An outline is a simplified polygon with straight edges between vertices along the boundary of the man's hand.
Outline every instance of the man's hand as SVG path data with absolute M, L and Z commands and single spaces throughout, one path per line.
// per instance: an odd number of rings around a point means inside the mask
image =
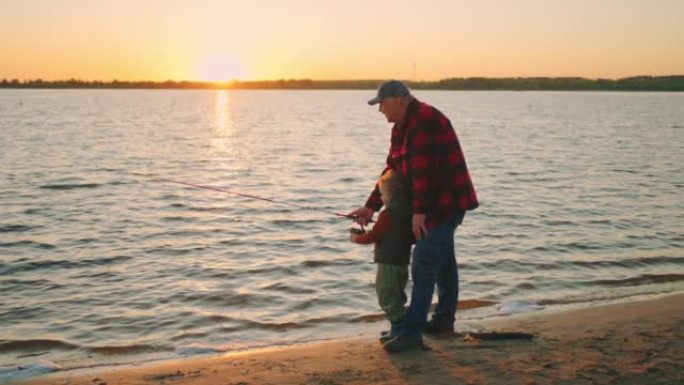
M 412 230 L 416 240 L 420 240 L 425 233 L 427 233 L 427 229 L 425 223 L 426 214 L 413 214 L 412 221 Z
M 364 206 L 355 210 L 347 215 L 355 219 L 354 220 L 362 226 L 367 225 L 372 218 L 375 212 L 374 210 L 368 207 Z

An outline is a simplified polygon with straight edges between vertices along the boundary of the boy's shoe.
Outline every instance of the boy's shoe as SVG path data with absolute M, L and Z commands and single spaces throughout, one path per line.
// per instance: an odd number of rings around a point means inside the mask
M 390 322 L 391 328 L 392 329 L 388 330 L 381 331 L 379 341 L 384 344 L 386 342 L 397 336 L 400 323 L 399 321 L 397 322 Z
M 382 344 L 394 338 L 396 336 L 394 336 L 389 332 L 391 331 L 383 331 L 381 334 L 380 338 L 379 336 L 379 342 Z
M 392 353 L 418 349 L 423 349 L 424 345 L 421 337 L 414 337 L 406 334 L 402 334 L 391 339 L 383 344 L 383 348 L 387 351 Z
M 427 322 L 424 327 L 423 330 L 424 333 L 432 335 L 449 334 L 454 334 L 454 321 L 449 321 L 447 322 L 433 318 Z

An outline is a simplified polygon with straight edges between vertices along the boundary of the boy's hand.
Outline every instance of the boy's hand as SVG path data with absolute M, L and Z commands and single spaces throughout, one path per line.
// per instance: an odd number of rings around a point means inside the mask
M 354 218 L 356 222 L 363 226 L 367 225 L 372 218 L 375 212 L 373 209 L 364 206 L 351 212 L 348 216 Z
M 356 243 L 357 243 L 357 236 L 363 233 L 363 230 L 354 228 L 350 228 L 350 236 L 349 238 L 351 242 Z

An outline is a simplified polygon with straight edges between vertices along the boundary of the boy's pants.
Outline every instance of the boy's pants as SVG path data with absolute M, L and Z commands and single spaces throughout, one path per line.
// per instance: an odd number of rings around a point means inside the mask
M 408 266 L 381 263 L 377 263 L 377 267 L 375 285 L 379 304 L 385 313 L 388 320 L 392 322 L 398 322 L 403 318 L 407 297 L 405 290 L 408 280 Z

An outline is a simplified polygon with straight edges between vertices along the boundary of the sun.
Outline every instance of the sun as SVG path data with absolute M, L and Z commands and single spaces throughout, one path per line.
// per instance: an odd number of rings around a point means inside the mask
M 231 55 L 223 54 L 212 54 L 203 59 L 198 67 L 198 77 L 200 81 L 217 82 L 228 82 L 234 80 L 240 80 L 244 78 L 245 72 L 241 64 L 237 58 Z

